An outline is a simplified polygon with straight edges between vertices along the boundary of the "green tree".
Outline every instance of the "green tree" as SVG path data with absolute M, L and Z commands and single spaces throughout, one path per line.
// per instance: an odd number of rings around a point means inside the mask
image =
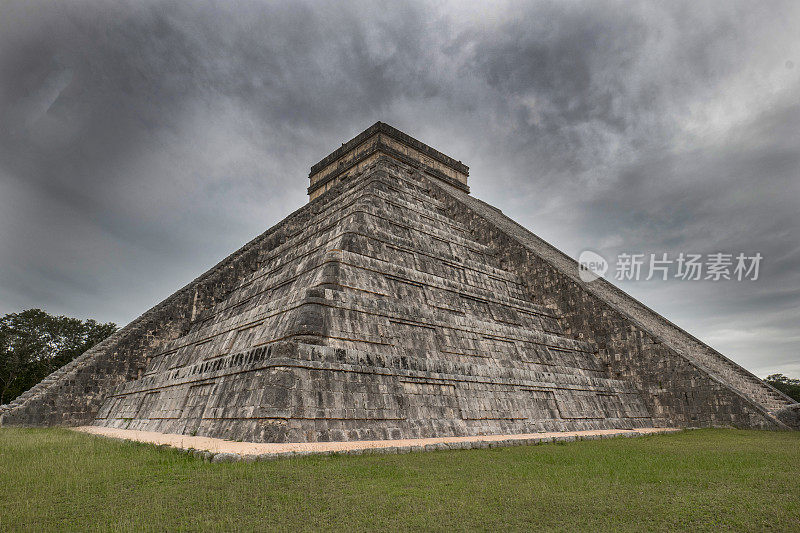
M 31 309 L 16 313 L 11 313 L 0 318 L 0 404 L 8 403 L 40 381 L 49 374 L 81 354 L 116 331 L 118 327 L 113 323 L 102 324 L 90 319 L 85 321 L 79 319 L 62 316 L 53 316 L 40 309 Z
M 789 378 L 781 373 L 769 375 L 765 379 L 766 382 L 792 398 L 796 401 L 800 402 L 800 379 Z

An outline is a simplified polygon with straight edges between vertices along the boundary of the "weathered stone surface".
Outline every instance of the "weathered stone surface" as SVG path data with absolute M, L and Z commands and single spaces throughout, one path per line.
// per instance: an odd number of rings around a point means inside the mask
M 431 182 L 433 194 L 447 204 L 449 214 L 469 227 L 483 241 L 494 242 L 502 255 L 501 262 L 524 279 L 552 307 L 559 310 L 560 321 L 570 336 L 593 341 L 611 376 L 631 381 L 642 391 L 656 423 L 692 427 L 712 425 L 731 425 L 743 427 L 786 427 L 774 417 L 774 412 L 792 403 L 791 399 L 659 315 L 603 279 L 587 283 L 580 280 L 576 262 L 487 204 L 441 182 Z
M 222 463 L 237 462 L 243 459 L 239 454 L 229 453 L 215 453 L 211 459 L 211 463 Z
M 465 165 L 411 142 L 404 153 L 402 133 L 381 144 L 350 143 L 312 168 L 312 185 L 318 197 L 103 343 L 43 381 L 2 412 L 4 425 L 97 425 L 261 442 L 292 442 L 411 438 L 661 426 L 727 425 L 770 428 L 787 427 L 774 413 L 792 401 L 606 282 L 581 283 L 574 262 L 490 206 L 468 195 Z M 389 130 L 379 128 L 361 139 L 367 141 Z
M 308 193 L 311 200 L 315 199 L 335 185 L 366 168 L 381 154 L 387 154 L 397 160 L 425 170 L 428 174 L 448 183 L 464 191 L 469 192 L 467 184 L 469 170 L 467 166 L 384 123 L 379 121 L 310 168 Z
M 800 402 L 780 409 L 774 413 L 778 419 L 789 427 L 796 429 L 800 429 Z

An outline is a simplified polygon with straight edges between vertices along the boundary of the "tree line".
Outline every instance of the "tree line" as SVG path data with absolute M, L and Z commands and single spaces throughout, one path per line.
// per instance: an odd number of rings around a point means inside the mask
M 769 375 L 765 379 L 766 382 L 785 394 L 794 399 L 795 401 L 800 402 L 800 379 L 789 378 L 781 373 Z
M 17 313 L 6 314 L 0 319 L 0 404 L 8 403 L 48 375 L 117 331 L 117 325 L 113 323 L 100 323 L 91 319 L 83 321 L 79 319 L 62 316 L 53 316 L 40 309 L 30 309 Z

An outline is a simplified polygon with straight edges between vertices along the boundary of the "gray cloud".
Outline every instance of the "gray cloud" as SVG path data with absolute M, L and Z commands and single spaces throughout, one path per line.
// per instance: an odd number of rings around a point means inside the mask
M 751 3 L 569 3 L 431 4 L 208 2 L 71 2 L 5 1 L 0 30 L 0 313 L 37 305 L 53 312 L 126 322 L 304 203 L 307 167 L 375 120 L 385 120 L 472 166 L 472 191 L 572 255 L 590 247 L 611 258 L 621 251 L 761 252 L 765 257 L 761 280 L 750 283 L 628 282 L 625 289 L 754 371 L 799 373 L 800 262 L 800 133 L 800 41 L 796 36 L 800 10 L 795 3 L 773 3 L 768 10 Z

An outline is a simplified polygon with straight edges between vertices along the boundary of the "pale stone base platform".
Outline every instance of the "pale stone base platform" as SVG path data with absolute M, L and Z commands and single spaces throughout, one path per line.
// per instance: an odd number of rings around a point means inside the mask
M 191 452 L 213 462 L 224 462 L 264 460 L 295 456 L 345 454 L 351 455 L 370 454 L 395 454 L 421 451 L 499 447 L 582 440 L 590 440 L 615 437 L 630 437 L 680 431 L 676 428 L 606 429 L 602 430 L 540 433 L 509 435 L 496 435 L 389 440 L 295 443 L 270 443 L 236 442 L 214 438 L 121 429 L 93 426 L 80 426 L 72 429 L 81 432 L 113 438 L 163 445 Z

